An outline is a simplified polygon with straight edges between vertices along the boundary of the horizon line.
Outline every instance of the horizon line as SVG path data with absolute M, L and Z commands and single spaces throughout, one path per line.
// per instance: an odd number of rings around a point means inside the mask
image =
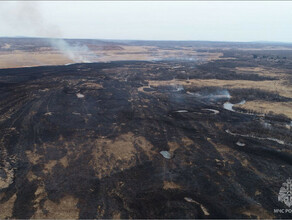
M 231 41 L 225 40 L 171 40 L 167 39 L 163 40 L 158 40 L 132 39 L 128 39 L 108 38 L 78 38 L 72 37 L 74 38 L 62 37 L 52 37 L 32 36 L 0 36 L 0 38 L 29 38 L 48 39 L 55 39 L 74 40 L 91 40 L 110 41 L 141 41 L 148 42 L 146 41 L 157 42 L 201 42 L 220 43 L 262 43 L 287 44 L 292 44 L 292 42 L 278 41 L 254 40 L 255 41 L 243 41 L 229 40 Z

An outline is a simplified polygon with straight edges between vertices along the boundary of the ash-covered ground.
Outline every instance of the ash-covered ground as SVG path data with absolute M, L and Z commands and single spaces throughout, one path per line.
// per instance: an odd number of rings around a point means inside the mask
M 234 60 L 224 59 L 198 65 L 193 61 L 160 61 L 154 62 L 130 61 L 12 69 L 0 69 L 0 139 L 0 218 L 7 218 L 273 218 L 290 218 L 291 214 L 276 214 L 273 210 L 285 208 L 285 204 L 278 201 L 278 194 L 281 186 L 292 174 L 292 149 L 291 120 L 288 113 L 279 114 L 253 111 L 242 108 L 247 102 L 291 103 L 289 78 L 291 64 L 287 58 L 272 62 L 259 55 L 242 57 L 236 64 L 242 68 L 260 66 L 285 69 L 286 88 L 276 87 L 276 92 L 265 88 L 263 82 L 272 84 L 279 81 L 278 75 L 264 74 L 256 74 L 249 72 L 239 73 L 234 70 Z M 255 83 L 260 88 L 253 88 Z

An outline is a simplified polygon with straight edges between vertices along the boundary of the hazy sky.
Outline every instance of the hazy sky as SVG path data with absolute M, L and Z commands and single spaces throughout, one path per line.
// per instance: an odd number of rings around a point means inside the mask
M 169 40 L 201 40 L 224 41 L 275 41 L 292 42 L 292 1 L 287 1 L 281 2 L 277 1 L 271 2 L 260 1 L 256 2 L 252 1 L 226 1 L 222 2 L 216 1 L 158 1 L 154 2 L 148 1 L 114 1 L 110 2 L 96 1 L 66 1 L 14 2 L 2 1 L 0 4 L 0 36 L 32 36 L 78 38 L 111 39 Z

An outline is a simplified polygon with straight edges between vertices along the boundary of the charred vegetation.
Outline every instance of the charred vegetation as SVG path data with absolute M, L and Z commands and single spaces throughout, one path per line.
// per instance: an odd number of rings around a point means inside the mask
M 0 175 L 0 207 L 8 207 L 12 210 L 1 215 L 0 218 L 63 218 L 55 214 L 55 210 L 67 218 L 266 218 L 292 217 L 288 214 L 277 215 L 272 212 L 276 208 L 282 208 L 282 204 L 277 201 L 277 194 L 281 185 L 292 172 L 291 155 L 292 142 L 290 118 L 284 115 L 274 114 L 247 114 L 239 105 L 234 107 L 235 111 L 229 111 L 222 106 L 227 101 L 234 103 L 245 101 L 263 100 L 269 102 L 291 102 L 291 97 L 258 88 L 235 88 L 219 85 L 195 84 L 195 80 L 225 80 L 232 84 L 233 80 L 250 81 L 275 81 L 276 77 L 253 74 L 239 74 L 233 69 L 237 67 L 253 67 L 257 65 L 257 59 L 244 52 L 234 51 L 226 51 L 223 57 L 234 57 L 236 61 L 220 60 L 198 64 L 192 61 L 124 61 L 105 63 L 77 64 L 66 66 L 51 66 L 0 70 L 0 132 L 0 164 L 2 168 Z M 285 65 L 289 66 L 290 59 L 284 59 Z M 164 157 L 161 151 L 168 152 L 169 157 Z M 161 47 L 169 47 L 166 41 Z M 281 65 L 276 62 L 270 66 Z M 184 46 L 193 46 L 190 42 Z M 262 63 L 271 61 L 258 61 Z

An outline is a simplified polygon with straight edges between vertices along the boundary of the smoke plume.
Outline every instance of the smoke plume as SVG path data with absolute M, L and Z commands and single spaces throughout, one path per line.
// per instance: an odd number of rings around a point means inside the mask
M 21 2 L 11 2 L 9 6 L 4 9 L 6 10 L 1 10 L 1 18 L 5 19 L 6 23 L 11 26 L 23 33 L 27 33 L 34 36 L 43 37 L 49 42 L 52 47 L 60 52 L 68 58 L 75 62 L 92 62 L 96 60 L 96 55 L 85 45 L 71 44 L 67 41 L 62 38 L 62 34 L 60 28 L 56 25 L 51 23 L 44 19 L 41 12 L 39 2 L 32 2 L 25 1 Z
M 231 96 L 228 90 L 224 89 L 225 90 L 218 90 L 212 91 L 212 92 L 207 90 L 194 93 L 191 93 L 194 95 L 198 97 L 198 98 L 210 100 L 216 101 L 222 99 L 230 99 L 231 97 Z
M 93 52 L 89 50 L 89 48 L 85 45 L 71 45 L 63 39 L 54 39 L 53 38 L 49 39 L 49 41 L 52 46 L 57 49 L 63 54 L 67 57 L 75 62 L 82 62 L 87 63 L 92 62 L 95 60 L 96 56 Z

